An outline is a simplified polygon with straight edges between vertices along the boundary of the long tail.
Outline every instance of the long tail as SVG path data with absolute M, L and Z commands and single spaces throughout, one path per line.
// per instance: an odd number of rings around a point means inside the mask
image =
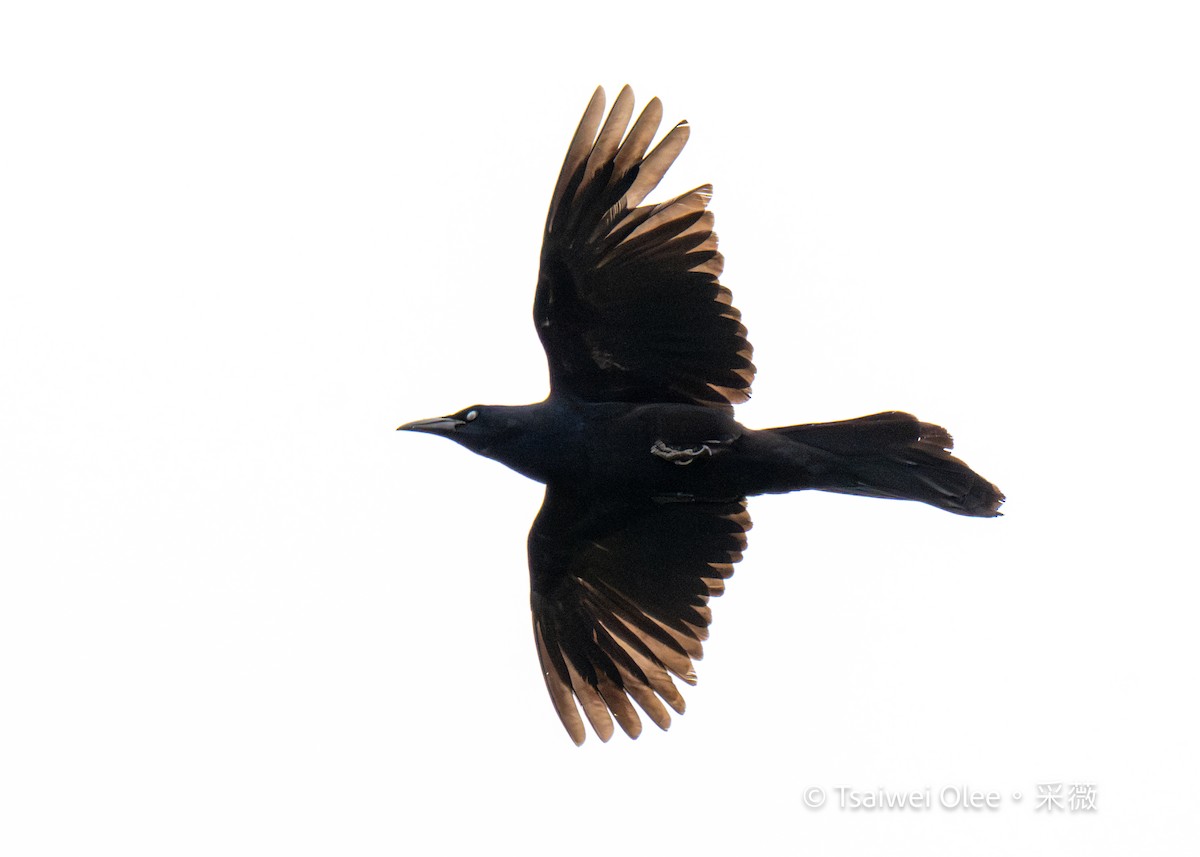
M 968 516 L 995 517 L 1005 498 L 999 489 L 949 453 L 954 441 L 945 429 L 901 412 L 886 412 L 844 421 L 782 427 L 771 430 L 806 446 L 829 454 L 812 488 L 840 493 L 920 501 L 945 510 Z

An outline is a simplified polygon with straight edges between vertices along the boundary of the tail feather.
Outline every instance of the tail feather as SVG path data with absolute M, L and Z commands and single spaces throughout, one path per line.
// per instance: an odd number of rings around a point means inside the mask
M 828 454 L 827 464 L 819 470 L 814 488 L 833 492 L 898 499 L 916 500 L 959 514 L 984 517 L 1000 516 L 999 508 L 1006 498 L 997 488 L 948 451 L 953 448 L 953 439 L 945 429 L 902 412 L 887 412 L 845 421 L 781 427 L 774 430 L 803 445 Z

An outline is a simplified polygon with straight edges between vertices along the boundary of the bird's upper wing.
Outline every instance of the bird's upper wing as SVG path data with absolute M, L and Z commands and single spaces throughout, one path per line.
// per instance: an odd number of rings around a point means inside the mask
M 625 135 L 632 114 L 633 94 L 627 86 L 619 94 L 602 128 L 604 90 L 596 90 L 572 141 L 554 191 L 546 224 L 534 310 L 535 324 L 548 358 L 552 390 L 588 401 L 675 402 L 726 408 L 747 400 L 755 370 L 739 311 L 731 305 L 731 292 L 717 281 L 723 265 L 707 204 L 712 194 L 709 184 L 658 205 L 641 205 L 682 149 L 690 132 L 685 121 L 674 127 L 648 155 L 647 150 L 662 118 L 661 103 L 653 98 Z
M 555 710 L 575 743 L 582 743 L 586 733 L 575 700 L 602 741 L 613 734 L 613 718 L 631 738 L 640 735 L 641 721 L 629 697 L 663 730 L 670 725 L 670 716 L 662 702 L 682 714 L 685 704 L 669 674 L 695 684 L 692 661 L 701 657 L 710 617 L 709 598 L 719 595 L 746 545 L 746 531 L 752 526 L 743 500 L 713 503 L 629 501 L 577 494 L 561 487 L 548 486 L 544 503 L 528 537 L 533 627 L 541 667 Z

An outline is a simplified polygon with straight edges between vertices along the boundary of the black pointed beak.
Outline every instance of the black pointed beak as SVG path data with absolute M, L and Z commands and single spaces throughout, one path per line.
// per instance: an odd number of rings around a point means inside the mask
M 396 431 L 410 431 L 444 435 L 451 435 L 459 427 L 465 424 L 465 421 L 449 417 L 436 418 L 419 420 L 407 423 L 398 427 Z

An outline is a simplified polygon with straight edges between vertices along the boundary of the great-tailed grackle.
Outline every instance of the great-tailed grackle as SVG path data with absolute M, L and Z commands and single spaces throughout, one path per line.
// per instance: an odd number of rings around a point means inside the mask
M 662 117 L 660 101 L 652 100 L 627 132 L 634 96 L 624 87 L 601 128 L 605 93 L 597 88 L 572 140 L 550 202 L 532 315 L 549 363 L 551 393 L 543 403 L 521 406 L 474 405 L 452 415 L 404 424 L 400 429 L 441 435 L 547 485 L 544 502 L 527 539 L 534 635 L 542 671 L 556 711 L 574 742 L 582 743 L 586 733 L 575 700 L 602 741 L 613 735 L 612 718 L 633 738 L 642 726 L 629 697 L 663 730 L 684 704 L 670 674 L 691 684 L 711 617 L 709 598 L 720 594 L 747 544 L 747 496 L 809 489 L 918 501 L 963 515 L 995 517 L 1004 498 L 1000 491 L 949 453 L 953 440 L 944 429 L 894 411 L 840 422 L 750 430 L 733 419 L 733 406 L 748 399 L 755 369 L 745 331 L 728 289 L 717 281 L 723 265 L 708 205 L 712 186 L 704 185 L 667 202 L 642 205 L 687 142 L 689 125 L 680 122 L 647 154 Z

